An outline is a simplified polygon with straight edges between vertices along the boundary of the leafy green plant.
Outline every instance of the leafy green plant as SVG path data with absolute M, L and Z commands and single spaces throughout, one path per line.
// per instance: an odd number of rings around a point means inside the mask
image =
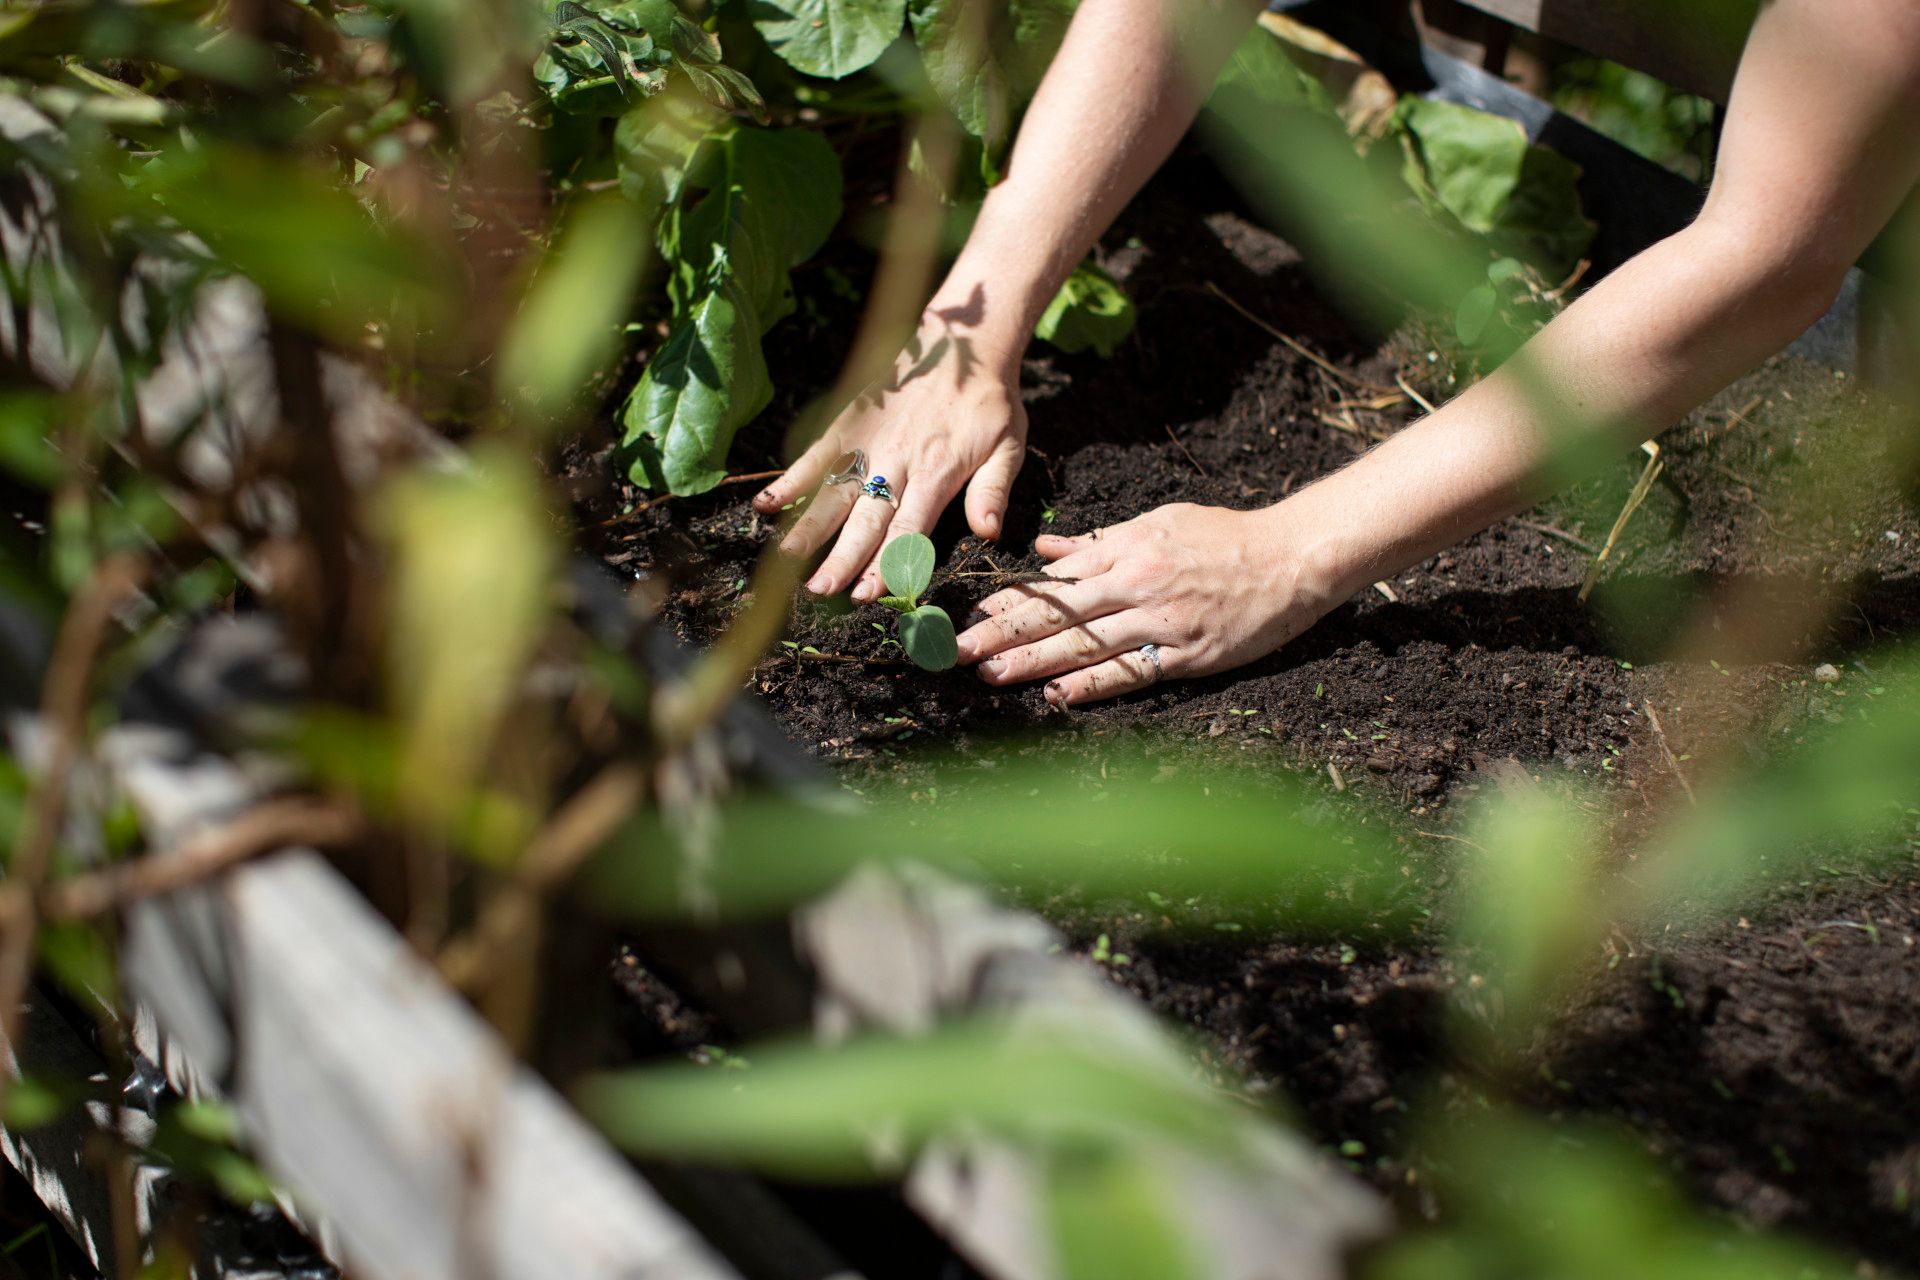
M 1136 321 L 1133 305 L 1118 282 L 1090 260 L 1075 268 L 1044 312 L 1035 330 L 1037 336 L 1067 353 L 1078 353 L 1090 348 L 1103 358 L 1110 358 L 1120 342 L 1130 334 Z
M 920 603 L 920 597 L 931 582 L 936 557 L 933 545 L 924 534 L 904 534 L 887 545 L 880 558 L 881 573 L 889 594 L 877 602 L 898 612 L 897 628 L 900 645 L 917 665 L 931 672 L 950 669 L 957 661 L 956 634 L 950 617 L 940 606 Z

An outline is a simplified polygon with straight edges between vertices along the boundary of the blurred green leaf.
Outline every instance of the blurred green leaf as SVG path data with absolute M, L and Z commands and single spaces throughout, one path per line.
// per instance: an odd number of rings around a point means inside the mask
M 115 951 L 107 937 L 94 925 L 73 921 L 45 921 L 37 934 L 39 959 L 61 988 L 85 1008 L 117 1009 L 120 993 Z
M 1137 1042 L 1110 1041 L 1084 1030 L 958 1024 L 909 1039 L 869 1037 L 829 1051 L 807 1043 L 751 1047 L 752 1070 L 738 1073 L 679 1063 L 590 1079 L 576 1094 L 580 1106 L 617 1144 L 637 1154 L 712 1162 L 739 1162 L 805 1176 L 864 1179 L 897 1170 L 897 1161 L 939 1135 L 985 1133 L 1046 1147 L 1107 1152 L 1149 1136 L 1231 1157 L 1238 1149 L 1246 1117 L 1190 1081 L 1177 1054 L 1143 1053 Z
M 648 221 L 629 203 L 615 196 L 585 201 L 572 209 L 502 340 L 496 384 L 543 422 L 552 423 L 574 404 L 593 375 L 608 366 L 622 342 L 622 325 L 631 308 L 632 296 L 651 245 Z
M 168 151 L 136 172 L 124 211 L 149 216 L 155 208 L 201 239 L 226 262 L 260 286 L 275 312 L 345 345 L 363 342 L 368 324 L 397 313 L 408 323 L 430 328 L 445 321 L 458 305 L 458 279 L 448 258 L 417 237 L 376 225 L 355 198 L 330 175 L 298 161 L 251 148 L 210 142 Z
M 56 1120 L 84 1096 L 77 1080 L 63 1077 L 50 1077 L 34 1074 L 23 1074 L 9 1083 L 6 1090 L 4 1114 L 0 1114 L 0 1124 L 10 1131 L 28 1130 L 42 1126 Z
M 793 68 L 810 75 L 839 80 L 872 64 L 902 32 L 907 0 L 753 0 L 749 7 L 756 28 L 774 51 Z
M 1075 268 L 1046 309 L 1036 327 L 1035 334 L 1066 353 L 1077 353 L 1091 348 L 1104 358 L 1111 358 L 1120 342 L 1132 332 L 1135 321 L 1134 307 L 1122 287 L 1099 266 L 1087 260 Z
M 1048 1162 L 1046 1186 L 1048 1221 L 1063 1280 L 1189 1280 L 1205 1276 L 1172 1213 L 1172 1190 L 1157 1171 L 1153 1152 L 1120 1154 L 1065 1153 Z
M 536 645 L 548 624 L 558 548 L 529 461 L 500 448 L 474 450 L 472 469 L 454 474 L 415 471 L 390 482 L 380 496 L 378 511 L 392 566 L 386 661 L 388 699 L 399 725 L 398 799 L 408 816 L 454 834 L 470 820 L 472 794 Z M 527 833 L 512 829 L 477 832 L 488 844 L 474 852 L 499 861 L 511 856 Z
M 864 864 L 920 863 L 1044 898 L 1071 886 L 1095 897 L 1135 898 L 1150 887 L 1170 899 L 1206 897 L 1192 911 L 1172 912 L 1177 922 L 1207 926 L 1213 912 L 1231 910 L 1236 921 L 1281 921 L 1292 931 L 1401 928 L 1431 896 L 1423 863 L 1409 859 L 1378 827 L 1322 815 L 1295 778 L 1199 771 L 1166 779 L 1150 757 L 1117 754 L 1102 761 L 1113 782 L 1095 788 L 1071 770 L 1034 765 L 1000 768 L 985 791 L 977 768 L 936 769 L 926 782 L 946 796 L 968 796 L 968 803 L 928 806 L 889 792 L 853 809 L 764 796 L 745 796 L 716 815 L 710 856 L 698 869 L 698 892 L 687 898 L 686 871 L 669 854 L 675 839 L 657 816 L 640 816 L 583 875 L 579 899 L 594 909 L 644 918 L 675 918 L 693 901 L 726 917 L 778 911 L 827 890 Z

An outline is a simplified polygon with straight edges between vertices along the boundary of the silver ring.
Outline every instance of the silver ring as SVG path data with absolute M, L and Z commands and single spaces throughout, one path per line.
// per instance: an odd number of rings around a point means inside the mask
M 1154 669 L 1156 682 L 1164 677 L 1159 645 L 1154 643 L 1148 643 L 1141 646 L 1138 651 L 1152 663 Z
M 866 456 L 863 450 L 855 448 L 839 456 L 826 476 L 824 483 L 830 487 L 856 480 L 864 480 L 866 473 Z
M 891 506 L 897 507 L 895 496 L 885 477 L 881 475 L 875 475 L 866 479 L 862 486 L 863 495 L 881 500 Z

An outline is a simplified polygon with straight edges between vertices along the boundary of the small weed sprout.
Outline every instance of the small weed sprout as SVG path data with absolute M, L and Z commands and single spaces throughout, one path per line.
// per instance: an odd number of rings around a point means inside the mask
M 880 558 L 881 575 L 889 594 L 877 602 L 898 612 L 898 642 L 913 662 L 928 671 L 944 671 L 954 666 L 958 658 L 955 630 L 948 614 L 939 606 L 920 603 L 920 597 L 930 584 L 935 563 L 935 550 L 927 536 L 915 533 L 895 538 L 883 551 Z

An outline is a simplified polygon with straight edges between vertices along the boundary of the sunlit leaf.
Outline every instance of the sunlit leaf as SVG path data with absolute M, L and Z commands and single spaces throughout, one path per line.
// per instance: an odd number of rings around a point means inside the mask
M 1104 358 L 1110 358 L 1135 325 L 1134 307 L 1122 287 L 1099 266 L 1089 261 L 1076 267 L 1046 309 L 1036 327 L 1035 334 L 1065 352 L 1076 353 L 1091 348 Z
M 869 66 L 902 33 L 907 0 L 754 0 L 750 7 L 755 26 L 769 45 L 788 64 L 809 75 L 838 79 Z
M 916 604 L 931 582 L 937 557 L 931 540 L 923 534 L 913 533 L 897 537 L 887 544 L 880 555 L 880 570 L 888 591 Z

